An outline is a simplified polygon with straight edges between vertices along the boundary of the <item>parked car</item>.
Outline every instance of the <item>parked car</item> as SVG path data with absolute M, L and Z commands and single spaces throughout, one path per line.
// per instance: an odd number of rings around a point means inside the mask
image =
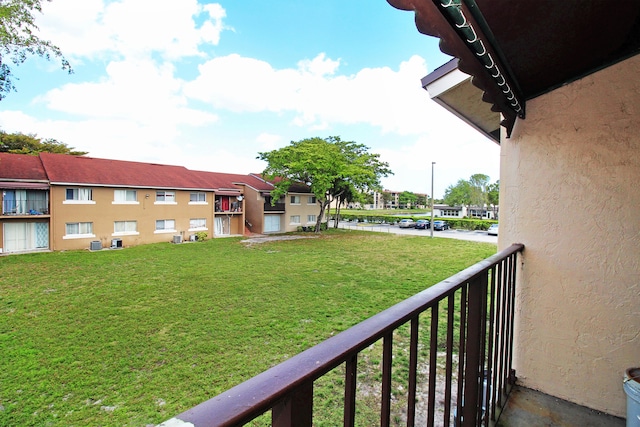
M 430 221 L 428 220 L 417 220 L 415 224 L 415 228 L 418 229 L 429 229 L 430 227 Z
M 498 224 L 493 224 L 489 227 L 488 231 L 488 235 L 493 235 L 497 236 L 498 234 L 498 228 L 499 228 Z
M 437 220 L 438 221 L 434 221 L 433 228 L 434 230 L 439 231 L 446 230 L 450 229 L 450 228 L 449 224 L 445 221 Z
M 415 226 L 415 221 L 411 219 L 403 219 L 398 222 L 399 228 L 414 228 Z

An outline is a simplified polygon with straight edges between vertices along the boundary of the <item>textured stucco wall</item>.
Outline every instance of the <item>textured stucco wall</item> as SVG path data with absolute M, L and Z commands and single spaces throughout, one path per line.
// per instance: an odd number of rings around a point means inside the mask
M 619 416 L 625 416 L 626 398 L 622 388 L 623 371 L 640 363 L 640 55 L 527 102 L 527 119 L 518 122 L 510 140 L 503 137 L 501 155 L 501 217 L 499 247 L 505 247 L 514 242 L 525 243 L 518 297 L 515 367 L 521 384 L 576 403 Z

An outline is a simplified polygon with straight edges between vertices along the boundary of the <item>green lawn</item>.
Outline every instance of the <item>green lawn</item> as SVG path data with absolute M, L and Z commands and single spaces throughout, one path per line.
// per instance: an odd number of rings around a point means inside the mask
M 142 426 L 159 423 L 211 397 L 496 252 L 496 246 L 456 240 L 332 230 L 317 238 L 272 242 L 249 246 L 236 237 L 182 245 L 160 244 L 97 252 L 75 251 L 0 257 L 0 426 Z

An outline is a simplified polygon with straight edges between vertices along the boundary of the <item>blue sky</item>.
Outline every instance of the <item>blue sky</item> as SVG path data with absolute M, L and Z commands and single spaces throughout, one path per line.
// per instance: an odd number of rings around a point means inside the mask
M 58 62 L 32 58 L 15 70 L 17 91 L 0 102 L 0 128 L 8 132 L 21 132 L 56 139 L 96 157 L 180 165 L 191 169 L 238 173 L 261 172 L 265 165 L 256 158 L 258 152 L 276 149 L 303 138 L 335 136 L 365 144 L 389 163 L 395 174 L 382 182 L 385 189 L 431 193 L 431 161 L 435 161 L 435 197 L 441 197 L 446 187 L 477 172 L 489 175 L 492 182 L 499 178 L 499 147 L 430 100 L 419 79 L 450 59 L 439 51 L 436 39 L 422 35 L 415 29 L 413 13 L 396 10 L 384 0 L 324 0 L 320 2 L 246 0 L 209 3 L 193 0 L 82 0 L 56 0 L 43 4 L 43 14 L 37 17 L 41 37 L 52 41 L 60 47 L 76 72 L 70 76 L 61 70 Z

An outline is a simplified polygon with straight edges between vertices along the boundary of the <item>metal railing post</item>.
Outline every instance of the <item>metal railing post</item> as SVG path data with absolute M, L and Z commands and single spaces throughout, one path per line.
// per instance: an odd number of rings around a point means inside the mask
M 478 410 L 481 406 L 481 399 L 479 395 L 482 367 L 480 366 L 482 359 L 481 355 L 482 333 L 482 324 L 485 320 L 483 314 L 483 304 L 487 290 L 487 274 L 482 274 L 469 282 L 468 299 L 467 335 L 466 346 L 466 360 L 464 376 L 464 392 L 462 412 L 462 427 L 475 427 L 478 416 Z
M 311 427 L 313 415 L 313 384 L 310 380 L 299 387 L 272 408 L 272 427 Z

